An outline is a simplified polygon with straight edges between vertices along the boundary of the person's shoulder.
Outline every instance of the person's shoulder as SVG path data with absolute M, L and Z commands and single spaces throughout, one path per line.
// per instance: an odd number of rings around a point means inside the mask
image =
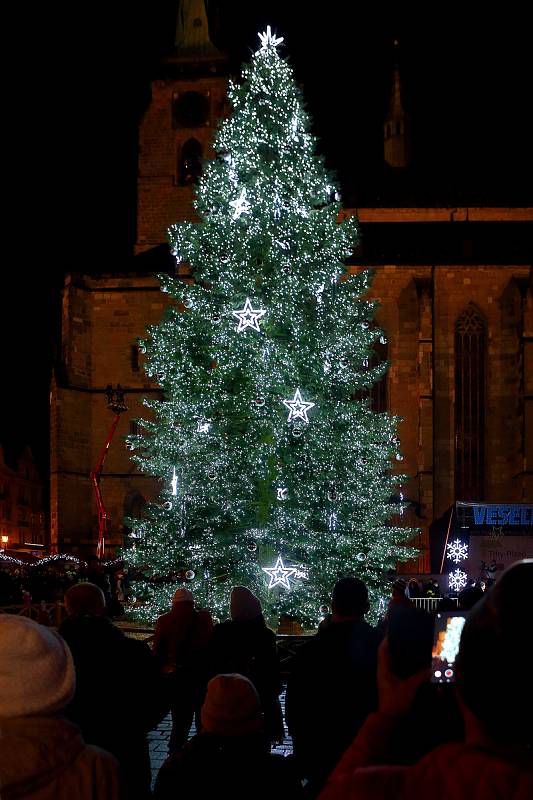
M 159 615 L 156 621 L 156 628 L 159 627 L 163 626 L 172 620 L 173 616 L 171 610 L 168 611 L 163 613 L 164 614 Z
M 526 767 L 521 763 L 515 762 L 483 747 L 478 747 L 472 744 L 462 742 L 444 744 L 429 753 L 409 770 L 409 779 L 412 786 L 428 786 L 437 781 L 445 786 L 449 783 L 452 774 L 454 787 L 460 785 L 465 789 L 461 797 L 483 797 L 487 796 L 510 797 L 529 797 L 533 791 L 533 773 L 530 767 Z
M 207 609 L 199 608 L 196 611 L 196 616 L 198 624 L 204 628 L 213 628 L 213 619 L 211 613 Z

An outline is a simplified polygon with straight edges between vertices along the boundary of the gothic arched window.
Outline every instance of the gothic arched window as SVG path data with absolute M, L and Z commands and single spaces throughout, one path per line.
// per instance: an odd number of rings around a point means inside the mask
M 193 183 L 199 178 L 202 173 L 202 148 L 200 142 L 194 138 L 190 138 L 182 145 L 179 161 L 179 184 L 186 185 Z
M 455 495 L 457 500 L 473 501 L 482 500 L 484 495 L 485 437 L 486 324 L 480 313 L 472 303 L 467 308 L 457 321 L 455 328 Z

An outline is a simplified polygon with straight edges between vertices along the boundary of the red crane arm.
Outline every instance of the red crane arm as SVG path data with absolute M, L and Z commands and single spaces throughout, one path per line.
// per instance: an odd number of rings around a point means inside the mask
M 90 474 L 90 478 L 94 488 L 95 495 L 98 513 L 98 541 L 96 554 L 99 559 L 103 558 L 105 550 L 105 535 L 107 515 L 100 488 L 100 478 L 104 463 L 113 437 L 120 418 L 120 413 L 117 413 L 110 428 L 106 441 L 102 449 L 95 467 Z

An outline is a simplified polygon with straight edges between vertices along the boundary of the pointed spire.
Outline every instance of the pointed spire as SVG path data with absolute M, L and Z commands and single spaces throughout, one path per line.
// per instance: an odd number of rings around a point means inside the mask
M 389 107 L 389 117 L 395 117 L 403 115 L 404 111 L 402 106 L 401 95 L 400 77 L 398 61 L 395 60 L 393 84 Z M 395 41 L 395 45 L 397 45 L 398 41 Z
M 402 107 L 400 74 L 398 60 L 398 40 L 394 40 L 395 52 L 395 62 L 393 80 L 389 107 L 384 126 L 384 159 L 392 168 L 406 168 L 410 160 L 410 119 Z
M 205 4 L 205 0 L 181 0 L 178 13 L 175 42 L 176 54 L 180 56 L 211 57 L 220 53 L 210 40 L 208 22 Z

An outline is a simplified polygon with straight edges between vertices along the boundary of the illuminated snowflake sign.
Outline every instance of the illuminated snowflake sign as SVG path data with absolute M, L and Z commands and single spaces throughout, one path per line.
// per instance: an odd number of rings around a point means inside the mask
M 458 568 L 454 571 L 449 574 L 449 588 L 455 591 L 459 591 L 465 587 L 467 583 L 467 574 Z
M 454 541 L 447 544 L 447 558 L 451 560 L 457 565 L 460 561 L 468 558 L 468 544 L 464 543 L 459 539 L 454 540 Z

